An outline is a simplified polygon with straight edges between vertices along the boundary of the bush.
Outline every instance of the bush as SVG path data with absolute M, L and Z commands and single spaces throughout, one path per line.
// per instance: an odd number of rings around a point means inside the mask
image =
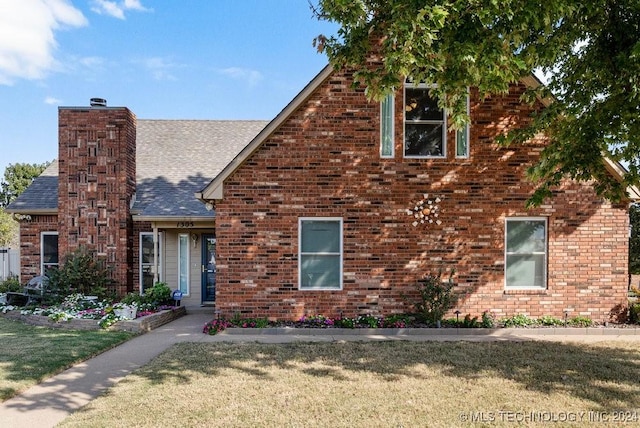
M 172 292 L 170 288 L 167 284 L 162 282 L 158 282 L 151 288 L 145 290 L 143 297 L 143 303 L 145 303 L 156 306 L 168 303 L 171 299 Z
M 569 321 L 569 325 L 576 327 L 590 327 L 593 323 L 593 322 L 590 318 L 582 316 L 578 316 L 571 318 Z
M 495 326 L 495 321 L 494 316 L 491 312 L 486 311 L 482 313 L 482 316 L 481 327 L 486 328 L 494 328 Z
M 457 301 L 457 297 L 453 292 L 454 285 L 452 279 L 454 271 L 452 271 L 447 281 L 442 281 L 442 270 L 436 275 L 429 275 L 418 281 L 416 288 L 418 292 L 418 301 L 412 304 L 416 311 L 416 315 L 424 322 L 434 325 L 441 322 L 446 312 L 453 308 Z
M 17 277 L 12 276 L 1 282 L 0 283 L 0 293 L 15 292 L 21 291 L 22 287 Z
M 629 322 L 633 324 L 640 324 L 640 303 L 631 303 L 629 307 Z
M 537 321 L 523 314 L 518 314 L 511 317 L 503 318 L 501 321 L 504 327 L 525 327 L 535 325 Z
M 543 326 L 556 326 L 563 325 L 564 321 L 554 317 L 550 316 L 543 316 L 538 319 L 538 324 L 539 324 Z
M 67 295 L 78 293 L 86 295 L 93 295 L 97 296 L 101 299 L 114 294 L 113 282 L 110 278 L 109 271 L 105 268 L 103 260 L 98 259 L 93 252 L 83 248 L 79 248 L 66 256 L 63 264 L 57 269 L 51 269 L 47 273 L 51 290 L 54 296 L 58 296 L 58 299 L 64 299 Z

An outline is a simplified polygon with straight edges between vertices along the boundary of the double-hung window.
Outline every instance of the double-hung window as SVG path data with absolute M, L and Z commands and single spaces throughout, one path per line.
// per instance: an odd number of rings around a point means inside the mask
M 547 279 L 547 218 L 507 218 L 506 222 L 505 245 L 505 288 L 538 289 L 546 289 Z
M 405 84 L 404 139 L 404 156 L 408 158 L 434 157 L 441 158 L 446 156 L 446 117 L 444 109 L 438 107 L 438 100 L 429 95 L 430 85 L 408 81 Z
M 342 280 L 342 218 L 325 218 L 320 217 L 316 218 L 299 218 L 299 290 L 341 290 L 343 285 Z
M 41 267 L 40 271 L 44 276 L 52 268 L 57 268 L 59 265 L 58 240 L 58 232 L 41 232 Z

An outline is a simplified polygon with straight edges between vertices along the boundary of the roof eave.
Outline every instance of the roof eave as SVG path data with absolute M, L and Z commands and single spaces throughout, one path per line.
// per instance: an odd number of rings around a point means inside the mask
M 625 169 L 617 162 L 605 157 L 603 160 L 607 171 L 612 174 L 614 178 L 622 182 L 626 173 Z M 628 197 L 631 201 L 636 202 L 640 201 L 640 189 L 636 186 L 628 186 L 626 190 Z
M 12 208 L 9 206 L 4 209 L 4 211 L 11 214 L 34 215 L 57 215 L 58 213 L 57 208 L 53 209 L 54 208 L 41 208 L 37 209 L 21 208 Z
M 174 216 L 140 215 L 132 215 L 133 221 L 138 222 L 210 222 L 215 220 L 215 213 L 211 216 Z

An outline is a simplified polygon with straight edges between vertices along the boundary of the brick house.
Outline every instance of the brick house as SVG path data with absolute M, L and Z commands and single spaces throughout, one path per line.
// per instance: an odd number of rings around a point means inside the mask
M 597 196 L 590 185 L 566 181 L 547 204 L 527 211 L 524 206 L 534 187 L 523 176 L 527 167 L 537 159 L 546 142 L 541 135 L 524 146 L 498 147 L 494 138 L 509 129 L 526 124 L 533 110 L 545 108 L 542 100 L 534 107 L 520 103 L 520 96 L 527 86 L 539 84 L 534 78 L 523 79 L 509 94 L 480 101 L 475 90 L 469 90 L 470 126 L 459 132 L 447 131 L 447 116 L 428 95 L 428 87 L 409 83 L 380 103 L 367 101 L 363 90 L 352 89 L 350 72 L 324 68 L 272 122 L 137 121 L 126 108 L 60 108 L 60 159 L 8 209 L 21 217 L 22 280 L 45 269 L 51 254 L 63 254 L 80 244 L 96 247 L 112 266 L 122 292 L 141 289 L 159 279 L 185 291 L 187 305 L 214 303 L 222 315 L 266 316 L 276 319 L 294 319 L 306 314 L 340 315 L 405 313 L 417 279 L 440 271 L 451 272 L 460 296 L 458 311 L 476 315 L 488 310 L 500 317 L 523 313 L 533 316 L 587 316 L 596 321 L 609 320 L 612 312 L 627 302 L 628 202 L 638 198 L 638 192 L 630 188 L 629 201 L 615 205 Z M 47 210 L 35 209 L 45 187 L 58 196 L 46 195 Z M 619 165 L 607 161 L 607 169 L 618 179 L 625 172 Z M 201 131 L 195 140 L 193 129 Z

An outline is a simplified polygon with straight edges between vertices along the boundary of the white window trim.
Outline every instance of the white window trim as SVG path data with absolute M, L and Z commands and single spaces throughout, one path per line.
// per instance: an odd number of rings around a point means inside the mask
M 460 131 L 456 131 L 455 136 L 455 143 L 456 159 L 468 159 L 470 156 L 470 136 L 471 138 L 470 129 L 471 129 L 470 125 L 470 121 L 465 125 L 466 139 L 467 137 L 466 154 L 464 155 L 458 155 L 458 136 Z M 468 116 L 470 113 L 470 95 L 468 89 L 467 93 L 466 104 L 466 109 Z
M 178 235 L 177 241 L 178 253 L 178 289 L 180 289 L 180 284 L 181 270 L 182 266 L 181 263 L 182 251 L 180 241 L 181 237 L 186 237 L 186 291 L 183 291 L 183 296 L 190 296 L 190 283 L 191 279 L 190 270 L 190 252 L 189 245 L 191 241 L 190 234 L 186 233 L 182 233 Z
M 40 233 L 40 274 L 43 275 L 45 274 L 44 251 L 44 236 L 59 236 L 59 233 L 56 231 L 44 231 Z M 60 266 L 60 261 L 59 246 L 58 249 L 58 264 L 47 264 L 47 266 Z
M 307 292 L 322 291 L 339 291 L 343 290 L 343 257 L 344 253 L 343 242 L 343 219 L 340 217 L 302 217 L 298 219 L 298 290 Z M 339 246 L 340 244 L 339 261 L 339 279 L 340 281 L 339 288 L 302 288 L 302 263 L 301 265 L 302 258 L 302 224 L 306 221 L 334 221 L 339 222 L 340 232 L 340 239 Z M 327 253 L 327 255 L 339 255 L 336 253 Z M 320 253 L 311 253 L 314 254 L 322 254 Z
M 143 291 L 143 278 L 142 271 L 143 273 L 142 252 L 142 235 L 150 235 L 153 241 L 154 232 L 139 232 L 139 238 L 138 242 L 139 250 L 138 255 L 139 261 L 138 265 L 139 273 L 139 292 L 142 293 Z M 158 281 L 163 282 L 163 254 L 163 232 L 159 232 L 158 235 L 158 273 Z M 153 263 L 151 263 L 151 267 L 153 268 Z
M 438 121 L 430 120 L 414 122 L 415 123 L 434 124 L 438 124 L 442 122 L 442 138 L 443 144 L 442 151 L 442 155 L 436 156 L 429 155 L 425 156 L 411 155 L 406 155 L 406 125 L 407 123 L 405 111 L 403 109 L 403 157 L 406 159 L 447 159 L 447 113 L 446 109 L 443 109 L 443 121 Z M 406 106 L 406 88 L 428 89 L 436 86 L 424 83 L 417 84 L 405 81 L 403 89 L 403 106 Z
M 394 92 L 386 96 L 380 103 L 380 157 L 386 159 L 390 159 L 395 158 L 395 97 Z M 391 118 L 390 129 L 389 131 L 391 135 L 391 153 L 388 155 L 383 154 L 384 137 L 384 130 L 382 125 L 385 119 L 384 115 L 384 111 L 383 107 L 385 102 L 391 103 Z
M 539 291 L 548 289 L 548 256 L 549 246 L 548 218 L 546 217 L 505 217 L 504 238 L 504 286 L 505 290 L 537 290 Z M 510 221 L 544 221 L 545 227 L 545 240 L 544 263 L 544 273 L 543 277 L 544 281 L 544 286 L 509 286 L 507 283 L 507 256 L 511 254 L 507 252 L 507 223 Z M 537 253 L 529 253 L 532 254 L 542 254 L 539 252 Z

